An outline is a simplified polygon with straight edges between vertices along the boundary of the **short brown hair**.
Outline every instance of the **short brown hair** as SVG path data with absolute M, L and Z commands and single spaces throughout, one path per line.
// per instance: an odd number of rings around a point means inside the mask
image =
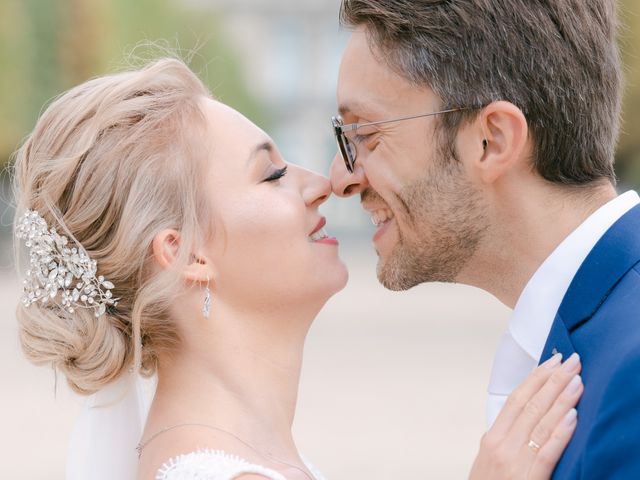
M 619 53 L 616 42 L 617 25 L 615 0 L 343 0 L 340 15 L 343 26 L 365 26 L 372 47 L 392 69 L 416 85 L 428 85 L 448 107 L 472 106 L 480 107 L 498 100 L 509 101 L 521 109 L 526 116 L 534 144 L 533 161 L 537 172 L 548 181 L 569 185 L 582 185 L 605 178 L 615 184 L 613 162 L 619 127 L 622 79 Z M 445 116 L 440 119 L 445 131 L 454 136 L 463 121 L 478 113 L 476 109 L 470 114 Z

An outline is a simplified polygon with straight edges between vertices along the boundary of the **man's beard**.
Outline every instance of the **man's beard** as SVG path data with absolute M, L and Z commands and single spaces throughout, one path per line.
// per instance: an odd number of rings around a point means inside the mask
M 396 201 L 406 207 L 400 220 L 396 211 L 396 226 L 399 236 L 398 242 L 385 260 L 380 257 L 377 269 L 378 280 L 389 290 L 406 290 L 425 282 L 453 282 L 476 251 L 486 229 L 487 224 L 485 211 L 479 193 L 465 177 L 461 166 L 456 159 L 449 159 L 445 167 L 442 161 L 433 163 L 432 171 L 422 178 L 404 188 L 397 196 Z M 399 220 L 403 221 L 405 232 L 401 231 Z

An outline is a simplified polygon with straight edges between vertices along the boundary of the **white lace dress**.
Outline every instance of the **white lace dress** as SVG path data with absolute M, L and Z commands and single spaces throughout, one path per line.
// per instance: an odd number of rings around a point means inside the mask
M 157 472 L 156 480 L 232 480 L 243 474 L 259 474 L 270 480 L 287 480 L 283 475 L 271 469 L 258 465 L 252 464 L 237 456 L 231 455 L 219 450 L 211 450 L 205 449 L 175 457 L 166 462 Z M 326 480 L 324 476 L 313 466 L 305 462 L 307 467 L 316 480 Z

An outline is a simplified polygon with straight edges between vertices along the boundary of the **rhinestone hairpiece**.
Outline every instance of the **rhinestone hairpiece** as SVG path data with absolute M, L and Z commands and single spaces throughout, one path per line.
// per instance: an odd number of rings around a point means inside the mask
M 57 233 L 55 228 L 49 228 L 46 222 L 37 211 L 28 210 L 16 224 L 16 237 L 23 240 L 29 249 L 30 257 L 30 266 L 23 284 L 22 304 L 27 307 L 37 302 L 47 304 L 59 296 L 61 307 L 72 314 L 76 308 L 93 309 L 95 316 L 99 317 L 105 313 L 107 306 L 116 306 L 119 299 L 114 299 L 111 290 L 115 286 L 102 276 L 97 276 L 97 261 L 91 260 L 81 245 L 70 247 L 68 238 Z

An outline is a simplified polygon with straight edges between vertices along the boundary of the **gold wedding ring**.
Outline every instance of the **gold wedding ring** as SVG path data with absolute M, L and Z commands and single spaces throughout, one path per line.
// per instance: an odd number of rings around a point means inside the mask
M 535 442 L 535 441 L 531 439 L 528 444 L 528 447 L 535 453 L 537 453 L 540 449 L 541 448 L 540 445 Z

